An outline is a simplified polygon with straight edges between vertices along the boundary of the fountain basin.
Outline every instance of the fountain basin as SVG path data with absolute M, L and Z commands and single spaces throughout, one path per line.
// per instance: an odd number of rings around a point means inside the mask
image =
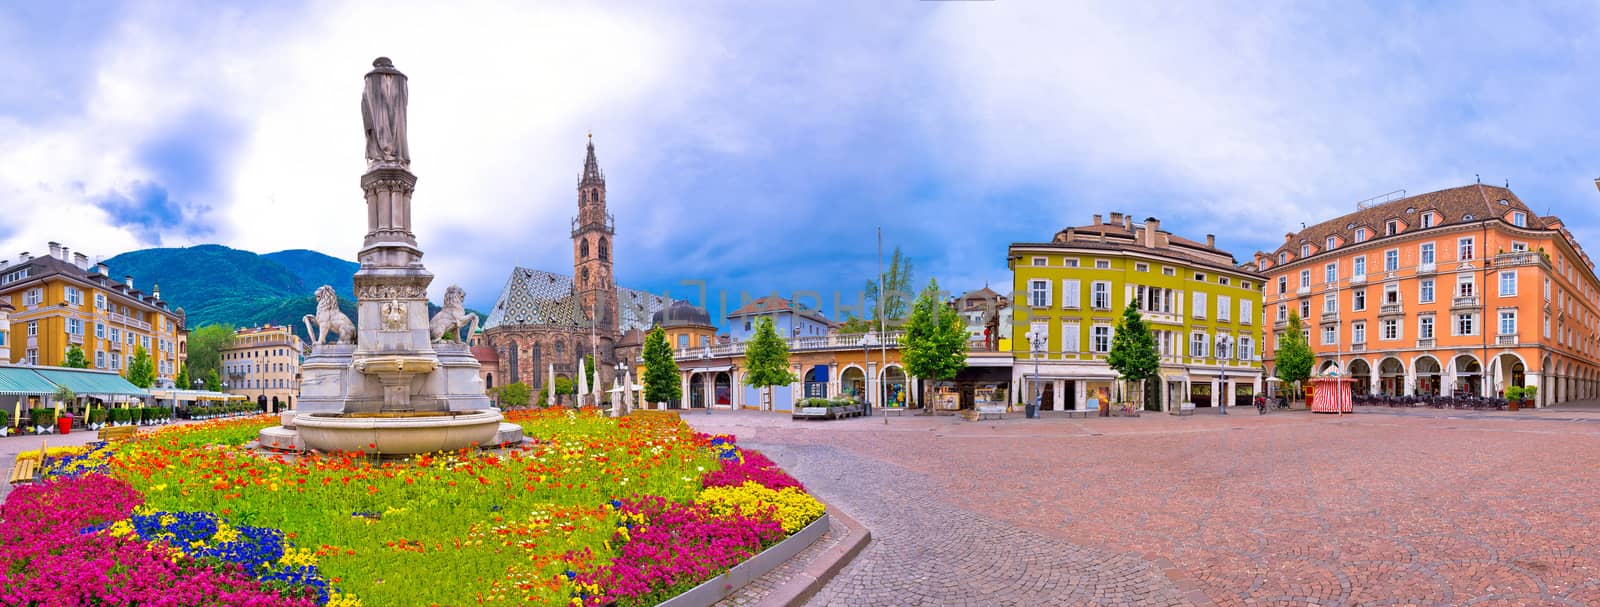
M 439 362 L 436 358 L 419 356 L 376 356 L 357 360 L 354 365 L 358 372 L 368 374 L 397 374 L 408 375 L 428 373 L 433 371 L 439 367 Z
M 304 448 L 325 451 L 376 451 L 385 455 L 408 455 L 493 445 L 503 417 L 499 411 L 491 409 L 461 412 L 374 413 L 366 414 L 314 413 L 298 415 L 293 422 Z

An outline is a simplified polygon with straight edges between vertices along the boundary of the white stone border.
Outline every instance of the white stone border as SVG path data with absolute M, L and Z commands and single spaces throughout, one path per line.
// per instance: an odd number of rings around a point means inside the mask
M 661 603 L 656 607 L 708 607 L 729 596 L 746 585 L 771 571 L 794 557 L 824 535 L 830 526 L 830 515 L 826 511 L 822 516 L 787 538 L 718 575 L 675 597 Z

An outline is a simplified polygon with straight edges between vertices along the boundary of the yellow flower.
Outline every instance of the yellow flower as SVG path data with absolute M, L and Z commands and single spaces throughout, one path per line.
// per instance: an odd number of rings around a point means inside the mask
M 750 480 L 738 487 L 714 487 L 703 489 L 696 498 L 696 502 L 708 505 L 714 514 L 721 516 L 730 516 L 737 513 L 747 516 L 755 516 L 761 513 L 773 513 L 786 533 L 794 533 L 820 517 L 825 507 L 814 498 L 796 488 L 786 488 L 777 492 Z

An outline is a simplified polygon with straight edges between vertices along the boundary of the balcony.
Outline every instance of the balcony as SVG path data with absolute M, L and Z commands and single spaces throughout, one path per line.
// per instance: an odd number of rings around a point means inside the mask
M 68 333 L 67 338 L 68 342 L 74 344 L 78 344 L 80 345 L 84 343 L 84 335 L 80 334 Z
M 1366 284 L 1366 274 L 1356 274 L 1351 277 L 1349 281 L 1351 285 Z
M 1380 316 L 1397 315 L 1403 314 L 1403 305 L 1399 303 L 1392 303 L 1388 304 L 1382 304 L 1380 307 Z
M 1282 330 L 1286 329 L 1288 325 L 1288 321 L 1285 319 L 1279 319 L 1274 323 L 1273 328 L 1276 330 Z
M 1498 268 L 1503 267 L 1510 267 L 1540 265 L 1549 266 L 1543 255 L 1537 252 L 1529 251 L 1513 251 L 1515 252 L 1497 254 L 1492 260 L 1493 266 Z
M 881 336 L 873 335 L 868 337 L 858 334 L 847 334 L 794 338 L 785 340 L 790 352 L 809 351 L 859 351 L 865 348 L 876 350 L 881 348 L 898 349 L 904 331 L 892 331 Z M 700 358 L 718 358 L 743 356 L 747 342 L 737 342 L 716 345 L 676 349 L 673 356 L 677 360 L 690 360 Z
M 115 312 L 105 312 L 106 321 L 109 326 L 119 327 L 136 328 L 149 332 L 152 328 L 150 324 Z
M 604 231 L 607 234 L 615 234 L 614 221 L 613 214 L 607 213 L 603 222 L 594 221 L 592 222 L 581 223 L 577 217 L 571 220 L 571 236 L 575 238 L 582 232 L 591 228 L 597 228 Z
M 1498 335 L 1496 341 L 1496 345 L 1507 346 L 1514 346 L 1518 344 L 1518 336 L 1514 334 L 1509 335 Z
M 1481 302 L 1479 297 L 1474 295 L 1455 296 L 1452 301 L 1452 309 L 1477 308 L 1481 307 Z
M 1423 349 L 1429 349 L 1434 348 L 1435 340 L 1431 338 L 1423 339 L 1420 338 L 1416 340 L 1416 348 Z
M 1430 275 L 1436 272 L 1436 263 L 1423 263 L 1418 265 L 1416 272 L 1419 275 Z
M 1311 290 L 1310 286 L 1300 286 L 1296 291 L 1296 296 L 1306 296 L 1310 294 Z
M 1351 344 L 1350 349 L 1353 352 L 1364 352 L 1366 343 L 1362 342 L 1360 343 L 1355 343 Z

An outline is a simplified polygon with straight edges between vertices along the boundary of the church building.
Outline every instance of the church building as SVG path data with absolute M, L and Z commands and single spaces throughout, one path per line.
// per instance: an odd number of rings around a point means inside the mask
M 488 388 L 522 381 L 537 393 L 548 381 L 547 375 L 552 365 L 557 375 L 574 379 L 581 357 L 594 354 L 597 382 L 602 389 L 610 389 L 616 377 L 618 362 L 633 363 L 641 352 L 644 333 L 650 329 L 653 316 L 673 303 L 665 297 L 616 286 L 613 269 L 615 222 L 607 207 L 605 176 L 598 166 L 591 135 L 584 166 L 577 185 L 577 215 L 572 221 L 573 271 L 570 275 L 516 266 L 488 316 L 477 342 L 480 360 L 489 364 L 484 373 Z

